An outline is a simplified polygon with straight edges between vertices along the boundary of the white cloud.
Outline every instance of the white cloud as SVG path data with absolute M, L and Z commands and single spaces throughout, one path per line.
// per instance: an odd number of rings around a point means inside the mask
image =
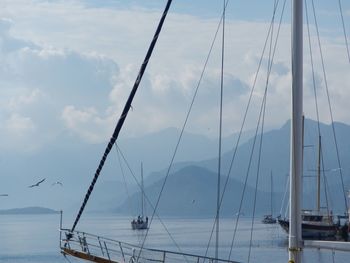
M 94 107 L 98 109 L 105 108 L 107 97 L 113 85 L 113 80 L 118 73 L 118 67 L 113 61 L 101 55 L 95 54 L 84 54 L 65 49 L 58 49 L 51 47 L 39 46 L 28 40 L 21 40 L 13 36 L 11 29 L 17 23 L 3 18 L 0 22 L 0 77 L 1 93 L 0 117 L 2 123 L 6 123 L 0 131 L 1 138 L 6 138 L 1 144 L 0 149 L 9 149 L 22 151 L 23 148 L 30 149 L 39 148 L 59 135 L 65 129 L 60 116 L 65 106 L 73 103 L 79 107 Z M 21 136 L 22 145 L 16 143 Z
M 134 8 L 129 10 L 104 7 L 97 8 L 84 6 L 80 1 L 56 1 L 50 2 L 24 1 L 7 1 L 0 13 L 11 18 L 0 23 L 0 37 L 4 47 L 13 47 L 1 49 L 0 73 L 3 78 L 0 82 L 9 88 L 1 93 L 7 95 L 7 117 L 14 113 L 30 115 L 38 133 L 43 132 L 44 123 L 57 132 L 65 128 L 87 141 L 96 142 L 108 139 L 131 89 L 160 15 L 160 11 Z M 134 135 L 172 126 L 181 126 L 199 78 L 218 20 L 174 13 L 170 13 L 134 102 L 125 127 L 127 135 Z M 238 130 L 247 101 L 268 28 L 266 22 L 228 21 L 225 66 L 224 117 L 226 134 Z M 268 116 L 266 120 L 269 126 L 277 126 L 289 118 L 290 90 L 290 26 L 283 23 L 272 74 L 269 81 Z M 216 134 L 220 73 L 220 44 L 216 43 L 192 112 L 190 128 L 201 133 Z M 329 84 L 335 103 L 345 107 L 350 98 L 346 83 L 350 83 L 347 62 L 344 58 L 344 46 L 341 39 L 324 36 L 322 40 L 327 67 Z M 266 82 L 267 56 L 266 52 L 254 95 L 247 128 L 254 127 Z M 312 91 L 308 86 L 306 92 L 306 111 L 313 112 Z M 350 122 L 350 117 L 342 111 L 337 112 L 337 120 Z M 310 85 L 311 73 L 306 65 L 306 85 Z M 323 84 L 321 69 L 317 66 L 318 83 Z M 23 97 L 34 92 L 38 94 L 27 101 Z M 308 50 L 305 50 L 305 64 L 309 63 Z M 324 94 L 319 98 L 322 104 L 326 103 Z M 320 60 L 315 54 L 315 62 L 319 64 Z M 327 116 L 325 106 L 321 115 Z M 45 129 L 47 136 L 52 131 Z
M 73 106 L 67 106 L 63 109 L 62 118 L 68 129 L 78 134 L 85 140 L 89 142 L 96 143 L 101 142 L 101 138 L 107 138 L 108 134 L 106 132 L 106 127 L 108 124 L 108 119 L 103 119 L 99 117 L 97 111 L 93 108 L 88 108 L 80 110 L 77 109 Z
M 32 89 L 34 90 L 30 90 L 27 92 L 21 92 L 17 97 L 13 97 L 9 100 L 7 108 L 8 108 L 8 111 L 10 111 L 14 112 L 19 111 L 23 108 L 27 106 L 29 106 L 37 102 L 42 98 L 43 94 L 39 89 Z
M 35 126 L 31 119 L 28 117 L 21 116 L 17 114 L 14 114 L 10 116 L 10 117 L 5 123 L 5 128 L 9 134 L 14 134 L 17 136 L 22 137 L 27 134 L 32 132 L 35 131 Z

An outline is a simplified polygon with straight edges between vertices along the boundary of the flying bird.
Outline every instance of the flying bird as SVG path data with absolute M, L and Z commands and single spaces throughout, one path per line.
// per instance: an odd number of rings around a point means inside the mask
M 55 181 L 57 182 L 52 183 L 52 186 L 57 185 L 63 186 L 63 184 L 59 181 Z
M 6 197 L 10 195 L 7 194 L 0 194 L 1 197 Z
M 29 188 L 38 187 L 41 183 L 45 181 L 46 178 L 45 178 L 40 181 L 32 185 L 28 186 Z

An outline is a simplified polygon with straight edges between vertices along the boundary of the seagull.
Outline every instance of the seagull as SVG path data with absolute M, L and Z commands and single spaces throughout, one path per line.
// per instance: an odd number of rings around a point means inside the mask
M 1 197 L 6 197 L 10 195 L 7 194 L 0 194 Z
M 46 178 L 45 178 L 40 181 L 32 185 L 28 186 L 30 188 L 36 187 L 40 185 L 41 183 L 45 181 Z
M 63 184 L 59 181 L 55 181 L 57 182 L 52 183 L 52 186 L 57 185 L 63 186 Z

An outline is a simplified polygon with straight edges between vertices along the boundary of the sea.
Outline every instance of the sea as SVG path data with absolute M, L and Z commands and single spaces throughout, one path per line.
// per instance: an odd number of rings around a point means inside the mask
M 47 262 L 51 263 L 84 262 L 72 257 L 65 258 L 60 252 L 59 245 L 59 236 L 60 214 L 50 214 L 48 215 L 0 215 L 0 262 L 22 263 L 37 262 L 35 263 Z M 145 247 L 178 251 L 177 246 L 181 248 L 182 252 L 204 255 L 213 226 L 213 219 L 203 218 L 172 218 L 162 218 L 162 223 L 156 219 L 152 222 L 150 230 L 145 242 Z M 287 236 L 278 225 L 267 225 L 260 223 L 260 217 L 254 221 L 254 230 L 252 234 L 252 242 L 250 246 L 251 234 L 251 218 L 242 218 L 238 225 L 231 260 L 242 262 L 248 262 L 249 246 L 251 248 L 249 262 L 255 263 L 268 262 L 288 262 Z M 140 244 L 144 239 L 145 231 L 131 230 L 130 224 L 131 218 L 114 214 L 101 214 L 87 213 L 82 215 L 76 229 L 82 231 L 134 244 Z M 303 262 L 311 262 L 324 263 L 335 262 L 342 263 L 350 262 L 350 253 L 325 250 L 305 249 L 303 253 Z M 232 235 L 235 223 L 232 219 L 225 218 L 220 219 L 219 252 L 221 256 L 227 255 L 232 243 Z M 74 216 L 63 214 L 63 228 L 70 228 L 74 220 Z M 209 253 L 213 253 L 214 245 L 212 241 Z M 164 228 L 163 224 L 166 224 L 167 232 Z M 171 234 L 171 239 L 167 231 Z

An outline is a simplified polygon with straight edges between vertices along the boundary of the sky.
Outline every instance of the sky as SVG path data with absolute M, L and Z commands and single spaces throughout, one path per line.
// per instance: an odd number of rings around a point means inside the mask
M 68 137 L 90 144 L 105 142 L 109 139 L 136 77 L 166 2 L 162 0 L 45 0 L 0 0 L 0 151 L 23 152 L 32 153 Z M 138 136 L 170 127 L 181 128 L 197 85 L 222 12 L 222 2 L 209 0 L 174 0 L 169 14 L 121 135 L 125 137 Z M 239 131 L 271 20 L 274 1 L 251 0 L 247 1 L 230 1 L 227 10 L 225 41 L 223 120 L 223 134 L 228 135 Z M 315 6 L 328 86 L 335 120 L 350 123 L 348 111 L 350 98 L 350 68 L 341 24 L 338 1 L 315 1 Z M 288 1 L 282 22 L 269 83 L 266 113 L 266 127 L 279 127 L 290 118 L 290 5 Z M 221 45 L 221 30 L 208 63 L 187 127 L 188 131 L 213 137 L 217 136 L 220 86 Z M 321 121 L 329 123 L 330 117 L 314 20 L 310 14 L 310 27 Z M 266 83 L 267 64 L 269 60 L 267 47 L 257 82 L 245 129 L 254 129 Z M 304 99 L 305 115 L 315 119 L 315 111 L 309 50 L 305 25 L 305 56 Z M 342 0 L 346 30 L 350 43 L 350 3 Z M 282 4 L 281 0 L 278 7 L 273 31 L 276 35 Z

